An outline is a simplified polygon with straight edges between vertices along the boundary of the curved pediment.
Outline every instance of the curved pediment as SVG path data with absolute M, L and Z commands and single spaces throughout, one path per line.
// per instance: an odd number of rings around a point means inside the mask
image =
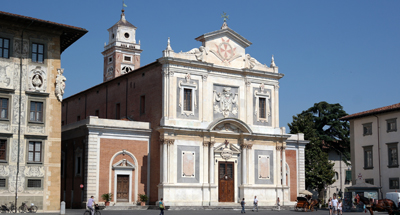
M 211 124 L 210 123 L 209 130 L 212 131 L 216 131 L 226 133 L 247 133 L 251 134 L 252 132 L 250 128 L 247 124 L 240 120 L 235 118 L 226 118 L 218 120 L 217 121 Z

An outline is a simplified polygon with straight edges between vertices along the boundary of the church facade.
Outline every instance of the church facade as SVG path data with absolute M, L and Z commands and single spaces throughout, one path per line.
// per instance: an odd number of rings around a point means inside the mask
M 82 174 L 78 175 L 84 188 L 73 182 L 77 180 L 76 170 L 71 170 L 62 177 L 62 199 L 71 207 L 77 207 L 93 195 L 99 202 L 101 194 L 109 192 L 114 194 L 113 202 L 137 203 L 139 193 L 148 195 L 152 204 L 162 197 L 169 206 L 203 206 L 218 205 L 225 202 L 238 203 L 243 198 L 249 200 L 257 196 L 261 205 L 274 205 L 278 196 L 284 204 L 295 200 L 299 191 L 305 188 L 304 175 L 304 149 L 307 142 L 301 134 L 292 135 L 286 133 L 284 127 L 279 128 L 279 80 L 283 77 L 272 58 L 270 66 L 262 64 L 245 51 L 252 43 L 228 27 L 225 20 L 221 29 L 196 37 L 200 47 L 184 52 L 174 52 L 169 38 L 161 59 L 140 68 L 140 42 L 136 42 L 136 27 L 127 21 L 123 12 L 120 19 L 109 31 L 109 43 L 105 45 L 103 78 L 104 82 L 63 100 L 63 153 L 71 152 L 70 145 L 80 144 L 82 160 L 78 163 Z M 64 166 L 67 162 L 76 168 L 77 162 L 74 156 L 65 156 Z M 123 175 L 139 175 L 140 177 L 128 177 L 124 183 Z M 121 163 L 126 171 L 121 173 Z M 104 132 L 93 127 L 109 130 Z

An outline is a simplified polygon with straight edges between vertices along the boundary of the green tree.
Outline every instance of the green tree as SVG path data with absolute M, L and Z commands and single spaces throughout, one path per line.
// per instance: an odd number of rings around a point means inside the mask
M 340 104 L 331 104 L 324 102 L 315 103 L 314 106 L 293 117 L 293 122 L 288 125 L 292 134 L 297 133 L 304 133 L 305 139 L 310 141 L 310 143 L 306 145 L 305 154 L 306 186 L 308 188 L 316 188 L 319 192 L 323 190 L 324 186 L 332 184 L 335 180 L 333 178 L 335 174 L 332 168 L 334 164 L 329 162 L 326 151 L 333 150 L 342 155 L 342 158 L 347 164 L 350 159 L 349 125 L 347 121 L 341 121 L 340 118 L 347 115 Z

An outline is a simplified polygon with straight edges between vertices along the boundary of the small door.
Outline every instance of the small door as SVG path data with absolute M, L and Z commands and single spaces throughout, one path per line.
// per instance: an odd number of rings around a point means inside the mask
M 234 163 L 232 162 L 219 162 L 219 202 L 234 202 Z
M 129 175 L 117 175 L 117 201 L 120 202 L 128 202 L 129 200 Z

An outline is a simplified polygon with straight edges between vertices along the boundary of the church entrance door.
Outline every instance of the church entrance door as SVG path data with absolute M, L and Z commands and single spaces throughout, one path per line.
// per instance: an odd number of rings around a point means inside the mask
M 129 175 L 117 175 L 117 201 L 120 202 L 128 202 L 129 200 Z
M 234 163 L 232 162 L 219 162 L 219 185 L 218 183 L 219 189 L 219 202 L 234 202 Z

